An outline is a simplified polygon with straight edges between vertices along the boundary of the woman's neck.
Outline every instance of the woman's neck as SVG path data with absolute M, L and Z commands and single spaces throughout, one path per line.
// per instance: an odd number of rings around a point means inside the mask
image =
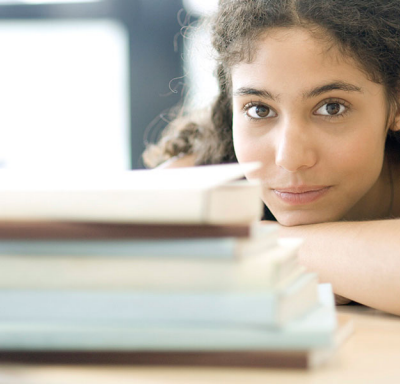
M 390 215 L 391 218 L 400 218 L 400 160 L 399 156 L 395 156 L 397 157 L 389 158 L 390 164 L 391 173 L 392 181 L 392 196 L 393 194 L 392 205 Z

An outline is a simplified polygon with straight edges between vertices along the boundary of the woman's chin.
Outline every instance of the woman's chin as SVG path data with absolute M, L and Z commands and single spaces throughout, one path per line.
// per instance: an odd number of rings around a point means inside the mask
M 335 221 L 339 218 L 329 217 L 329 215 L 324 215 L 320 213 L 302 212 L 276 212 L 278 213 L 273 213 L 275 217 L 279 224 L 283 226 L 290 227 L 295 226 L 316 224 Z

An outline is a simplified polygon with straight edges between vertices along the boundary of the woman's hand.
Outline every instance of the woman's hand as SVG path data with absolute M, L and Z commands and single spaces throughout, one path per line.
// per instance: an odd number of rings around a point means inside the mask
M 338 305 L 344 305 L 348 304 L 353 301 L 342 296 L 336 294 L 334 295 L 335 299 L 335 304 Z

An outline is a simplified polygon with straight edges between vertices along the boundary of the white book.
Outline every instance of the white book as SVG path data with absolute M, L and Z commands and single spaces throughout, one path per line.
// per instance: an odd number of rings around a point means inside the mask
M 261 218 L 263 207 L 260 197 L 261 189 L 260 183 L 243 180 L 244 172 L 254 170 L 260 166 L 257 162 L 247 164 L 231 164 L 157 170 L 136 170 L 119 173 L 57 174 L 25 173 L 17 173 L 9 171 L 0 171 L 0 220 L 44 220 L 133 223 L 175 223 L 230 224 L 250 223 Z
M 107 324 L 103 324 L 93 321 L 86 324 L 66 322 L 64 324 L 47 321 L 30 322 L 26 321 L 0 321 L 0 345 L 3 350 L 101 350 L 175 351 L 183 350 L 188 351 L 271 350 L 300 350 L 324 347 L 333 347 L 335 343 L 335 331 L 337 327 L 337 322 L 333 294 L 329 284 L 319 285 L 319 304 L 299 319 L 288 324 L 280 329 L 272 329 L 261 326 L 240 326 L 236 324 L 222 326 L 182 324 L 173 327 L 167 324 L 127 324 L 122 326 L 111 321 Z
M 298 270 L 297 254 L 300 243 L 297 239 L 281 239 L 276 246 L 266 247 L 265 251 L 237 260 L 233 260 L 229 258 L 191 257 L 139 257 L 115 257 L 107 256 L 99 257 L 80 255 L 71 256 L 53 255 L 42 256 L 20 255 L 13 254 L 0 256 L 0 289 L 124 289 L 212 291 L 225 289 L 234 290 L 268 289 L 275 286 L 278 282 L 294 273 Z

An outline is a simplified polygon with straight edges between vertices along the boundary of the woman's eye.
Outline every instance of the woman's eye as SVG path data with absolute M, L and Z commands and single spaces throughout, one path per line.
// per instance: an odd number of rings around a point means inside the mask
M 276 113 L 270 108 L 264 105 L 252 105 L 245 107 L 246 109 L 246 115 L 251 118 L 254 119 L 261 119 L 265 118 L 274 117 L 276 116 Z
M 329 116 L 337 116 L 341 115 L 345 112 L 347 108 L 343 104 L 336 102 L 331 102 L 325 104 L 318 109 L 318 110 L 314 113 L 318 115 Z

